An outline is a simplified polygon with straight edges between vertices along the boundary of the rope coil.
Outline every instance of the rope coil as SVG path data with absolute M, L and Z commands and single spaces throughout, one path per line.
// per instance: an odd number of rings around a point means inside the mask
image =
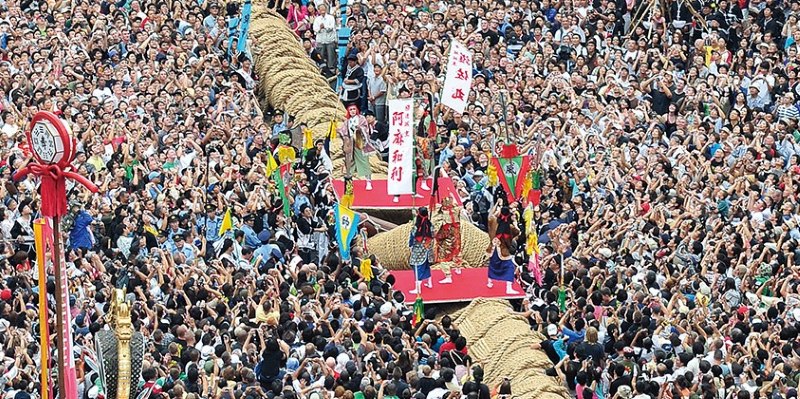
M 531 349 L 531 345 L 545 339 L 541 334 L 531 331 L 528 322 L 522 316 L 509 314 L 511 308 L 506 300 L 477 298 L 463 309 L 451 315 L 461 334 L 465 336 L 470 344 L 469 351 L 474 360 L 483 366 L 485 374 L 485 383 L 493 387 L 507 377 L 511 379 L 513 397 L 527 399 L 565 399 L 569 397 L 569 391 L 555 379 L 544 374 L 545 369 L 553 366 L 544 351 Z

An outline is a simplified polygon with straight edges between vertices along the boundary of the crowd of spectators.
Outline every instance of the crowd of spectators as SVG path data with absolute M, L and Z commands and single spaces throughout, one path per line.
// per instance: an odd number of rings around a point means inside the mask
M 534 157 L 542 173 L 542 201 L 536 215 L 543 273 L 541 287 L 525 266 L 518 273 L 529 297 L 515 306 L 547 340 L 532 345 L 545 351 L 555 364 L 547 370 L 580 399 L 711 398 L 796 398 L 800 368 L 800 221 L 797 188 L 800 183 L 799 84 L 800 2 L 793 0 L 683 0 L 360 1 L 347 5 L 347 24 L 352 30 L 345 64 L 335 55 L 339 4 L 298 0 L 283 3 L 287 22 L 324 76 L 343 76 L 369 119 L 375 140 L 386 138 L 386 99 L 404 95 L 438 104 L 450 42 L 456 38 L 473 52 L 473 85 L 464 115 L 435 104 L 436 162 L 454 179 L 467 219 L 484 228 L 488 211 L 502 199 L 485 174 L 496 143 L 508 138 Z M 39 397 L 38 296 L 54 302 L 55 282 L 49 279 L 46 294 L 38 291 L 32 225 L 41 204 L 34 178 L 16 182 L 10 177 L 30 159 L 24 132 L 35 111 L 53 111 L 70 122 L 78 140 L 77 170 L 101 187 L 98 195 L 70 186 L 70 214 L 63 225 L 80 398 L 104 398 L 93 364 L 95 334 L 106 327 L 112 288 L 123 285 L 131 302 L 133 325 L 148 339 L 141 384 L 152 398 L 423 399 L 513 397 L 513 380 L 488 388 L 480 364 L 469 357 L 469 344 L 449 318 L 429 318 L 413 328 L 411 311 L 376 257 L 354 248 L 352 263 L 340 261 L 331 218 L 330 162 L 320 142 L 295 163 L 287 186 L 292 209 L 286 218 L 274 182 L 263 173 L 282 132 L 299 128 L 280 110 L 261 111 L 251 58 L 229 44 L 226 4 L 170 0 L 1 2 L 0 6 L 0 188 L 0 274 L 0 388 L 4 399 Z M 377 277 L 365 282 L 357 265 L 370 257 Z M 223 213 L 231 208 L 235 228 L 220 236 Z M 517 263 L 525 265 L 524 237 L 519 237 Z M 519 216 L 520 204 L 507 204 Z

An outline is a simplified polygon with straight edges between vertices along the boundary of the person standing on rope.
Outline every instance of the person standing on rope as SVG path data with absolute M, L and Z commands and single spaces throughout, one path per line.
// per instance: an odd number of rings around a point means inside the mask
M 316 35 L 315 40 L 317 49 L 325 62 L 325 65 L 331 75 L 335 75 L 338 69 L 336 48 L 338 36 L 336 30 L 336 21 L 333 15 L 328 12 L 328 5 L 323 3 L 318 6 L 318 15 L 314 18 L 313 29 Z
M 417 211 L 416 219 L 409 238 L 409 245 L 411 248 L 411 253 L 409 262 L 415 271 L 415 289 L 409 292 L 412 294 L 420 294 L 422 281 L 427 280 L 425 287 L 432 288 L 431 266 L 433 258 L 433 227 L 428 214 L 428 209 L 424 207 L 420 207 Z
M 349 108 L 351 105 L 355 105 L 361 109 L 361 100 L 365 74 L 363 69 L 358 62 L 358 58 L 356 54 L 350 54 L 347 58 L 347 62 L 345 70 L 342 71 L 342 81 L 343 83 L 340 90 L 340 99 L 345 106 Z
M 512 221 L 512 216 L 509 208 L 505 206 L 499 207 L 497 203 L 490 214 L 489 221 L 489 235 L 491 242 L 489 249 L 487 251 L 490 255 L 488 273 L 487 286 L 492 289 L 494 280 L 506 282 L 506 294 L 511 295 L 520 293 L 511 287 L 515 277 L 516 265 L 513 259 L 513 252 L 514 241 L 519 234 L 519 231 Z

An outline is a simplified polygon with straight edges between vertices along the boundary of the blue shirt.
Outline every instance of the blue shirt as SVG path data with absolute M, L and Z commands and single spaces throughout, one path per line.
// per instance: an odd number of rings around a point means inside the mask
M 222 222 L 222 217 L 218 215 L 213 219 L 209 219 L 205 216 L 198 218 L 197 223 L 197 229 L 199 234 L 203 234 L 203 230 L 205 229 L 205 237 L 207 242 L 212 243 L 219 239 L 220 237 L 219 233 Z M 208 219 L 208 223 L 206 225 L 206 219 Z
M 264 244 L 259 247 L 253 252 L 253 257 L 257 259 L 260 256 L 262 259 L 261 264 L 256 265 L 256 267 L 259 267 L 268 260 L 271 256 L 273 249 L 277 249 L 280 251 L 279 247 L 274 244 Z M 281 262 L 284 262 L 283 256 L 280 259 Z
M 301 216 L 300 213 L 301 206 L 304 204 L 311 206 L 310 201 L 307 196 L 301 194 L 295 197 L 295 201 L 293 205 L 294 211 L 297 216 Z
M 168 232 L 167 237 L 168 241 L 173 242 L 174 240 L 174 236 L 177 234 L 185 235 L 185 230 L 179 227 L 175 230 L 169 229 Z
M 246 224 L 239 229 L 244 233 L 245 245 L 246 246 L 254 248 L 258 248 L 261 244 L 260 240 L 259 240 L 257 235 L 253 229 L 253 228 Z
M 171 251 L 174 256 L 177 253 L 181 253 L 185 256 L 186 260 L 186 263 L 190 263 L 195 257 L 195 255 L 194 251 L 188 244 L 184 244 L 182 248 L 177 248 L 177 246 L 174 246 L 172 251 Z
M 578 343 L 583 341 L 585 336 L 585 330 L 579 331 L 573 331 L 568 328 L 564 327 L 562 330 L 563 334 L 568 337 L 567 345 L 574 343 Z
M 158 196 L 163 190 L 163 186 L 159 184 L 152 186 L 148 191 L 149 194 L 152 199 L 156 199 Z
M 552 345 L 553 349 L 556 353 L 560 360 L 567 356 L 568 355 L 566 345 L 564 340 L 562 339 L 557 339 L 552 341 Z
M 93 217 L 85 211 L 80 211 L 75 218 L 72 229 L 69 234 L 70 246 L 68 246 L 72 249 L 80 248 L 89 249 L 93 247 L 93 238 L 89 227 L 93 221 Z
M 172 253 L 176 250 L 176 246 L 172 240 L 167 240 L 160 246 L 162 250 Z
M 273 127 L 272 136 L 270 137 L 274 138 L 278 136 L 280 132 L 286 130 L 286 124 L 287 123 L 283 122 L 282 123 L 274 125 Z

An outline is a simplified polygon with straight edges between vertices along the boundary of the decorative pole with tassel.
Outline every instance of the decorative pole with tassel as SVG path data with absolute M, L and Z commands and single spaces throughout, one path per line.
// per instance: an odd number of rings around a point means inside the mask
M 44 217 L 52 219 L 52 232 L 47 236 L 52 235 L 51 255 L 56 288 L 55 296 L 56 302 L 56 342 L 58 357 L 56 362 L 58 373 L 58 397 L 62 399 L 73 399 L 77 397 L 76 373 L 72 347 L 71 319 L 69 305 L 69 281 L 67 277 L 61 240 L 60 220 L 67 212 L 66 178 L 73 179 L 94 193 L 99 190 L 91 181 L 75 172 L 72 163 L 76 155 L 77 146 L 68 123 L 49 111 L 40 111 L 33 116 L 26 135 L 29 146 L 32 150 L 33 160 L 13 175 L 14 181 L 20 181 L 30 175 L 39 177 L 42 202 L 41 213 Z M 47 320 L 40 320 L 40 323 L 47 323 Z

